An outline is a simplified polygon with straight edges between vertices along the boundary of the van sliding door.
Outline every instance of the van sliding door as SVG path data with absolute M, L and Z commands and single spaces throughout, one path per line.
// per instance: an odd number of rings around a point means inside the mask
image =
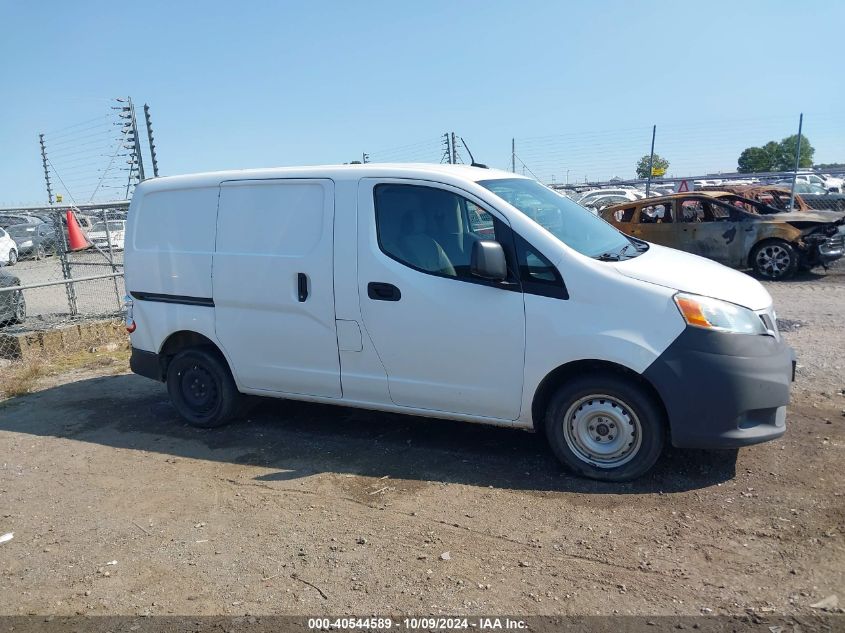
M 217 336 L 233 364 L 232 368 L 241 387 L 247 390 L 335 397 L 341 397 L 333 286 L 333 241 L 334 183 L 326 179 L 278 179 L 223 182 L 220 187 L 215 254 L 213 261 L 213 291 Z

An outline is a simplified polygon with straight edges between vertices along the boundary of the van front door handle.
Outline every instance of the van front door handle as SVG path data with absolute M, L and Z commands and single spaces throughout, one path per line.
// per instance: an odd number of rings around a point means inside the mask
M 397 301 L 401 299 L 401 291 L 393 284 L 381 282 L 370 282 L 367 287 L 368 293 L 368 297 L 373 300 L 386 301 Z
M 298 298 L 299 302 L 305 302 L 308 297 L 308 278 L 306 274 L 302 273 L 298 273 Z

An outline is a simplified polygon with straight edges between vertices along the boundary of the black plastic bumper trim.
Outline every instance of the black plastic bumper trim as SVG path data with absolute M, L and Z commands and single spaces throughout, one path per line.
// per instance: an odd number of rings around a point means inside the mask
M 132 347 L 130 359 L 130 368 L 132 372 L 137 374 L 160 382 L 164 379 L 161 365 L 159 355 L 154 352 L 139 349 Z
M 790 398 L 790 386 L 793 376 L 794 351 L 784 343 L 770 336 L 718 333 L 688 326 L 642 375 L 656 388 L 668 413 L 673 446 L 684 448 L 734 448 L 776 439 L 785 433 L 785 408 Z

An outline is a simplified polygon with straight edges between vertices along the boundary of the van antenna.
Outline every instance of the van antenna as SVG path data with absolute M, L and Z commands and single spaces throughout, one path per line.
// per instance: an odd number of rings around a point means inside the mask
M 472 154 L 468 146 L 463 137 L 460 137 L 461 141 L 470 157 L 471 161 L 471 166 L 475 167 L 484 168 L 488 168 L 488 166 L 480 163 L 476 163 Z

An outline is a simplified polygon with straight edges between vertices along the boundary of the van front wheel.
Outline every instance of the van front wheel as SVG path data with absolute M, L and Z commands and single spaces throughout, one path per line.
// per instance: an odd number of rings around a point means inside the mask
M 237 413 L 242 397 L 238 391 L 228 367 L 223 359 L 211 351 L 195 348 L 179 352 L 168 365 L 166 382 L 170 399 L 180 416 L 193 426 L 204 428 L 212 428 L 221 426 L 230 420 Z
M 580 475 L 598 480 L 618 482 L 632 480 L 646 473 L 655 463 L 663 450 L 665 431 L 665 417 L 661 408 L 647 391 L 634 382 L 612 374 L 591 374 L 569 381 L 557 391 L 548 407 L 545 426 L 548 441 L 557 458 Z

